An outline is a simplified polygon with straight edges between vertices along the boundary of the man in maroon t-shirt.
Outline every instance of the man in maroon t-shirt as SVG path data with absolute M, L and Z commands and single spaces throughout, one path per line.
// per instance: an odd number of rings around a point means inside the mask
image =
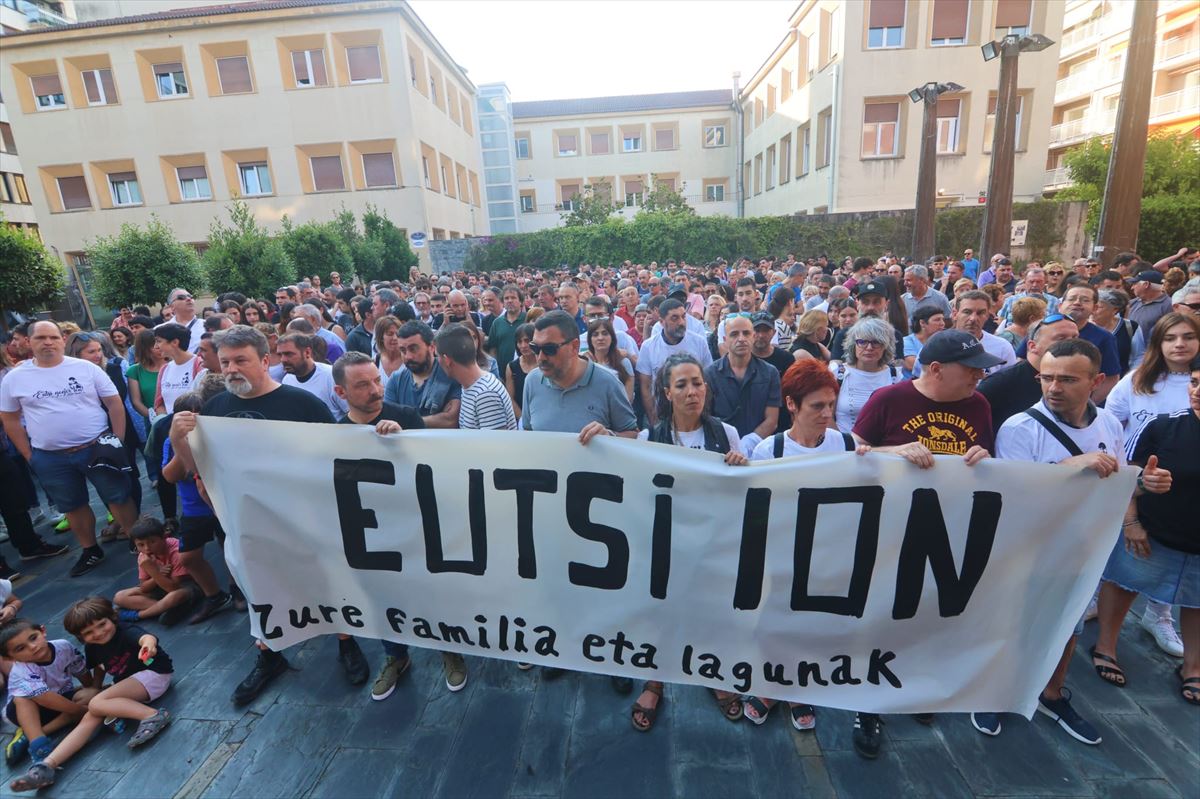
M 959 455 L 971 466 L 990 456 L 994 443 L 990 404 L 976 389 L 985 369 L 1002 363 L 1002 359 L 985 352 L 981 342 L 969 333 L 953 329 L 939 332 L 930 337 L 918 355 L 923 370 L 918 378 L 878 389 L 865 404 L 858 416 L 852 432 L 857 443 L 870 445 L 875 452 L 890 452 L 901 456 L 921 468 L 933 468 L 935 454 Z M 855 720 L 853 741 L 856 752 L 869 759 L 877 756 L 880 745 L 880 720 L 877 714 L 858 713 Z M 918 714 L 917 720 L 927 724 L 932 720 L 932 714 Z

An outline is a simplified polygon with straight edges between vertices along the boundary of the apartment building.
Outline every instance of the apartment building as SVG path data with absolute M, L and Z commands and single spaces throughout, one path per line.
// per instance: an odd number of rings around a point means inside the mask
M 0 214 L 8 226 L 24 230 L 33 235 L 41 235 L 25 171 L 20 161 L 18 144 L 9 117 L 9 108 L 0 95 Z M 47 0 L 0 0 L 0 35 L 53 26 L 70 24 L 73 20 L 70 0 L 64 3 Z
M 590 185 L 621 207 L 616 213 L 629 217 L 638 212 L 656 180 L 680 192 L 700 215 L 735 215 L 737 206 L 733 194 L 734 157 L 732 91 L 716 90 L 512 103 L 513 145 L 517 183 L 518 230 L 525 232 L 557 226 Z
M 1089 138 L 1113 135 L 1131 29 L 1134 0 L 1070 0 L 1066 2 L 1044 184 L 1047 191 L 1056 191 L 1071 183 L 1062 158 L 1067 152 Z M 1148 129 L 1200 133 L 1200 4 L 1192 0 L 1140 0 L 1157 3 L 1156 38 L 1152 95 Z
M 145 224 L 154 214 L 171 225 L 182 240 L 202 244 L 214 217 L 225 216 L 228 201 L 244 199 L 260 222 L 275 228 L 285 214 L 297 222 L 332 219 L 343 207 L 360 214 L 369 204 L 385 211 L 400 228 L 435 240 L 488 233 L 488 218 L 482 204 L 475 87 L 406 3 L 395 0 L 259 0 L 234 4 L 178 9 L 5 34 L 0 82 L 27 175 L 28 191 L 46 239 L 67 261 L 85 265 L 88 242 L 117 232 L 123 223 Z
M 1041 33 L 1056 41 L 1061 37 L 1063 5 L 1059 0 L 802 0 L 788 21 L 781 43 L 740 91 L 740 110 L 744 147 L 741 166 L 746 216 L 798 213 L 847 212 L 911 208 L 915 202 L 923 108 L 911 102 L 907 93 L 930 82 L 957 83 L 965 89 L 940 96 L 937 108 L 937 179 L 939 207 L 984 203 L 988 178 L 1000 60 L 983 62 L 980 46 L 1010 33 Z M 1041 53 L 1026 53 L 1020 58 L 1014 193 L 1017 202 L 1041 197 L 1058 54 L 1056 45 Z

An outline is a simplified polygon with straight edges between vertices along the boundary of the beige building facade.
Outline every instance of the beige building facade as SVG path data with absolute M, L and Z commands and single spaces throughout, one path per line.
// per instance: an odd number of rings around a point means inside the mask
M 613 213 L 630 218 L 642 208 L 646 194 L 658 181 L 679 192 L 700 215 L 734 215 L 737 211 L 733 193 L 735 116 L 730 89 L 657 94 L 512 103 L 518 230 L 526 232 L 557 226 L 589 186 L 607 195 L 619 209 Z
M 433 239 L 485 234 L 489 225 L 481 196 L 474 85 L 406 4 L 391 0 L 263 0 L 229 7 L 175 10 L 7 35 L 0 44 L 6 52 L 0 79 L 44 239 L 64 258 L 85 261 L 89 241 L 116 233 L 123 223 L 145 224 L 154 214 L 171 225 L 180 240 L 201 244 L 214 217 L 225 217 L 230 200 L 246 200 L 259 222 L 274 229 L 285 214 L 297 222 L 332 219 L 343 207 L 358 213 L 373 204 L 403 230 Z
M 1132 21 L 1134 0 L 1070 0 L 1066 2 L 1044 184 L 1047 191 L 1056 191 L 1070 184 L 1070 177 L 1062 159 L 1067 152 L 1090 138 L 1113 135 Z M 1200 131 L 1200 4 L 1192 0 L 1143 0 L 1157 3 L 1156 40 L 1149 130 L 1180 132 L 1196 136 Z
M 1061 37 L 1062 3 L 1055 0 L 803 0 L 789 19 L 781 43 L 740 92 L 744 149 L 741 166 L 746 216 L 800 213 L 847 212 L 913 208 L 915 201 L 923 107 L 913 104 L 907 93 L 930 82 L 959 83 L 965 90 L 940 96 L 936 126 L 938 206 L 975 205 L 985 201 L 1000 61 L 984 62 L 979 46 L 1010 33 L 1041 33 L 1056 41 Z M 1017 202 L 1041 197 L 1054 89 L 1057 44 L 1044 52 L 1025 54 L 1020 58 L 1018 127 L 1014 193 Z

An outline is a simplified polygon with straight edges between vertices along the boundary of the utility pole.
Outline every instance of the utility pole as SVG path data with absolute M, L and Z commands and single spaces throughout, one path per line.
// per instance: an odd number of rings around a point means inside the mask
M 1016 115 L 1018 101 L 1018 60 L 1021 52 L 1037 52 L 1051 46 L 1054 42 L 1041 34 L 1021 35 L 1010 34 L 998 42 L 990 42 L 982 46 L 985 62 L 1000 56 L 1000 73 L 997 97 L 991 162 L 979 253 L 980 264 L 986 264 L 995 253 L 1008 253 L 1011 236 L 1015 152 L 1016 144 Z
M 735 140 L 735 158 L 737 162 L 735 168 L 734 181 L 736 197 L 736 215 L 739 219 L 745 216 L 745 197 L 744 174 L 742 163 L 744 148 L 744 122 L 742 105 L 740 99 L 740 72 L 733 72 L 733 100 L 732 104 L 735 130 L 730 131 Z
M 910 99 L 915 103 L 920 102 L 924 104 L 915 211 L 915 216 L 911 256 L 916 263 L 923 263 L 933 256 L 935 244 L 936 164 L 937 116 L 938 98 L 943 92 L 961 92 L 965 88 L 955 83 L 943 83 L 930 82 L 909 92 Z
M 1105 188 L 1095 251 L 1106 269 L 1120 252 L 1136 250 L 1140 216 L 1153 70 L 1155 56 L 1157 3 L 1141 2 L 1134 5 L 1133 18 Z

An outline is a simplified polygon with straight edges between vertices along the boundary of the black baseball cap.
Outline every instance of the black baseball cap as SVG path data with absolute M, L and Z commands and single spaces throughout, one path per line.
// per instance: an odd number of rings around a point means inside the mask
M 1135 278 L 1135 282 L 1144 281 L 1156 284 L 1161 284 L 1163 281 L 1162 274 L 1155 270 L 1146 270 L 1139 273 Z
M 750 318 L 754 328 L 762 327 L 764 326 L 774 328 L 774 318 L 770 313 L 763 311 L 759 311 L 752 314 Z
M 670 285 L 667 295 L 668 297 L 672 297 L 679 294 L 683 299 L 686 299 L 688 295 L 688 287 L 682 283 L 676 283 Z
M 939 332 L 930 337 L 920 351 L 918 358 L 920 362 L 925 365 L 935 362 L 944 363 L 957 363 L 973 368 L 985 369 L 1002 364 L 1004 360 L 985 351 L 981 341 L 968 332 L 954 329 L 947 329 Z
M 883 283 L 875 281 L 871 281 L 864 284 L 859 284 L 857 288 L 857 296 L 860 298 L 871 295 L 881 296 L 886 298 L 888 295 L 886 287 Z

